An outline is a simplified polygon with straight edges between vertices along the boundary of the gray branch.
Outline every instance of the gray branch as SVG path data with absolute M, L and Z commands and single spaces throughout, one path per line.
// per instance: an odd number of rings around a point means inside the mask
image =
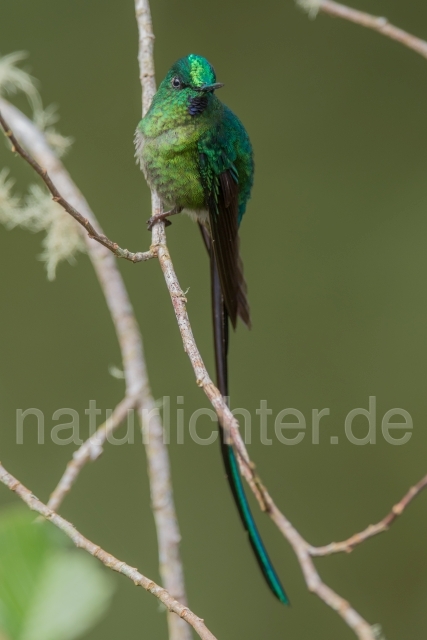
M 140 586 L 160 600 L 170 612 L 179 620 L 185 621 L 187 629 L 190 624 L 202 640 L 217 640 L 204 624 L 204 620 L 195 615 L 190 609 L 177 600 L 166 590 L 142 574 L 136 569 L 119 560 L 85 537 L 69 522 L 50 509 L 44 504 L 28 489 L 10 474 L 6 470 L 0 463 L 0 482 L 18 495 L 27 505 L 30 509 L 38 513 L 47 520 L 51 522 L 68 536 L 76 547 L 83 549 L 99 560 L 110 569 L 124 575 L 133 581 L 136 586 Z
M 88 252 L 104 294 L 112 317 L 122 354 L 127 396 L 138 400 L 136 404 L 142 427 L 148 435 L 146 447 L 151 496 L 158 540 L 161 577 L 166 589 L 182 603 L 186 605 L 186 597 L 182 565 L 179 552 L 180 533 L 175 511 L 170 475 L 170 467 L 167 449 L 163 441 L 163 426 L 151 392 L 145 361 L 141 336 L 124 283 L 111 250 L 88 236 L 84 231 L 86 225 L 81 226 Z M 18 139 L 28 150 L 52 181 L 64 200 L 77 210 L 102 235 L 102 231 L 87 202 L 74 183 L 64 167 L 47 143 L 44 134 L 21 112 L 5 100 L 0 98 L 0 111 Z M 182 620 L 169 614 L 168 619 L 170 640 L 190 640 L 189 628 Z M 144 416 L 152 415 L 149 424 L 144 424 Z M 90 459 L 86 455 L 85 462 Z
M 296 0 L 296 4 L 301 7 L 309 13 L 310 17 L 314 17 L 319 13 L 324 13 L 334 17 L 338 17 L 373 30 L 387 37 L 400 43 L 416 52 L 427 59 L 427 42 L 413 35 L 390 23 L 387 18 L 377 16 L 357 10 L 332 0 Z

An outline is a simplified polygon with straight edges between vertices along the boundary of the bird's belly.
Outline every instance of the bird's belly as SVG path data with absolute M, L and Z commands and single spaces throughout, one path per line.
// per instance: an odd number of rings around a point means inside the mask
M 178 207 L 191 210 L 197 210 L 205 208 L 205 200 L 198 167 L 198 152 L 195 144 L 187 146 L 180 141 L 160 136 L 154 139 L 146 138 L 140 146 L 140 158 L 142 167 L 149 185 L 156 191 L 165 207 Z
M 198 222 L 204 226 L 209 229 L 209 212 L 205 209 L 183 209 L 183 213 L 187 214 L 194 222 Z

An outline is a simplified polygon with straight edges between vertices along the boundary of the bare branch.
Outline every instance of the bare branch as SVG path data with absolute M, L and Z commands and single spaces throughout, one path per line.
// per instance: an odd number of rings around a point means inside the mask
M 153 32 L 150 6 L 148 0 L 135 0 L 135 10 L 138 29 L 139 41 L 138 58 L 140 73 L 140 79 L 142 90 L 142 115 L 144 116 L 149 108 L 153 97 L 156 91 L 156 87 L 153 54 L 155 37 Z
M 147 412 L 145 407 L 140 407 L 140 419 L 143 431 L 147 430 L 150 436 L 146 446 L 149 470 L 152 507 L 156 525 L 159 544 L 160 571 L 165 584 L 170 591 L 182 602 L 187 602 L 185 591 L 183 571 L 179 553 L 180 534 L 177 525 L 174 531 L 170 524 L 176 521 L 173 499 L 168 455 L 164 440 L 163 427 L 157 412 L 154 421 Z M 154 37 L 149 0 L 135 0 L 135 11 L 139 36 L 138 57 L 142 95 L 142 117 L 147 113 L 156 90 L 156 86 L 153 53 L 154 47 Z M 170 640 L 191 640 L 191 630 L 179 618 L 169 615 L 168 620 Z M 156 207 L 157 199 L 156 195 L 152 193 L 152 206 Z M 152 246 L 147 255 L 154 256 Z
M 197 385 L 202 388 L 214 408 L 219 420 L 229 437 L 238 455 L 239 465 L 242 473 L 250 485 L 260 504 L 261 509 L 266 510 L 262 498 L 257 488 L 257 481 L 254 470 L 254 465 L 250 462 L 248 454 L 239 432 L 239 423 L 232 413 L 220 392 L 213 383 L 208 373 L 194 338 L 186 308 L 186 298 L 179 284 L 166 243 L 165 224 L 161 222 L 153 226 L 152 243 L 151 247 L 158 257 L 170 295 L 183 343 L 184 349 L 190 359 L 196 378 Z M 160 205 L 153 205 L 153 216 L 160 212 Z M 154 196 L 153 203 L 157 202 Z
M 388 515 L 375 525 L 371 525 L 361 532 L 355 534 L 345 541 L 334 543 L 321 547 L 310 547 L 309 551 L 311 556 L 323 556 L 343 552 L 351 552 L 353 548 L 370 538 L 387 531 L 394 522 L 403 512 L 406 508 L 427 486 L 427 475 L 412 487 L 398 503 L 394 505 Z
M 108 247 L 94 242 L 84 233 L 87 249 L 106 299 L 114 323 L 122 355 L 127 397 L 138 396 L 138 414 L 146 434 L 146 448 L 152 505 L 156 524 L 162 581 L 169 592 L 182 603 L 186 604 L 186 598 L 182 565 L 179 552 L 180 534 L 174 504 L 170 475 L 170 467 L 167 449 L 164 443 L 162 422 L 151 392 L 145 361 L 141 336 L 125 286 L 113 256 Z M 0 109 L 16 135 L 35 158 L 46 169 L 59 192 L 94 227 L 100 228 L 88 204 L 53 151 L 49 147 L 44 136 L 30 120 L 6 101 L 0 98 Z M 170 640 L 188 640 L 189 627 L 174 616 L 168 615 Z
M 45 169 L 22 147 L 0 111 L 0 123 L 5 135 L 11 141 L 11 151 L 19 154 L 34 170 L 41 178 L 52 195 L 53 200 L 63 207 L 65 211 L 71 215 L 80 225 L 85 228 L 90 238 L 95 240 L 107 248 L 119 258 L 123 258 L 132 262 L 139 262 L 148 260 L 153 257 L 150 251 L 143 253 L 133 253 L 121 248 L 110 240 L 103 234 L 97 232 L 91 222 L 78 211 L 61 195 Z
M 140 586 L 160 600 L 170 612 L 175 614 L 192 626 L 202 640 L 216 640 L 215 636 L 208 630 L 203 621 L 186 606 L 178 601 L 166 590 L 139 572 L 134 568 L 119 560 L 86 538 L 69 522 L 57 514 L 39 500 L 0 464 L 0 481 L 23 500 L 30 509 L 38 513 L 53 524 L 67 535 L 76 547 L 83 549 L 99 560 L 107 567 L 126 576 L 133 581 L 135 585 Z
M 126 397 L 116 408 L 104 424 L 102 424 L 92 436 L 86 440 L 74 454 L 72 459 L 68 464 L 57 486 L 52 493 L 46 506 L 53 511 L 57 511 L 65 496 L 71 489 L 83 467 L 89 462 L 97 459 L 101 454 L 106 440 L 120 425 L 127 416 L 129 411 L 137 406 L 138 400 L 136 397 Z
M 389 23 L 388 19 L 384 17 L 378 17 L 346 6 L 331 0 L 296 0 L 296 3 L 308 12 L 313 17 L 320 12 L 352 22 L 376 31 L 387 37 L 400 43 L 416 52 L 427 59 L 427 42 Z
M 340 596 L 324 583 L 315 567 L 311 557 L 311 547 L 293 526 L 287 518 L 280 511 L 274 503 L 266 489 L 262 486 L 262 495 L 267 507 L 267 511 L 271 518 L 288 541 L 293 549 L 299 562 L 307 586 L 310 592 L 314 593 L 326 604 L 339 614 L 344 621 L 354 632 L 360 640 L 375 640 L 375 635 L 372 627 L 350 604 L 350 603 Z
M 254 465 L 251 461 L 239 431 L 239 425 L 219 391 L 210 379 L 195 341 L 186 309 L 186 299 L 179 284 L 166 244 L 164 223 L 154 225 L 152 244 L 153 251 L 157 252 L 160 263 L 170 295 L 185 350 L 192 364 L 198 386 L 202 388 L 216 411 L 219 421 L 230 437 L 238 458 L 240 469 L 263 510 L 267 512 L 294 550 L 302 570 L 308 589 L 315 594 L 340 615 L 360 640 L 376 640 L 370 625 L 352 608 L 350 604 L 322 582 L 310 556 L 310 546 L 275 505 L 271 497 L 256 474 Z M 157 212 L 153 209 L 153 215 Z

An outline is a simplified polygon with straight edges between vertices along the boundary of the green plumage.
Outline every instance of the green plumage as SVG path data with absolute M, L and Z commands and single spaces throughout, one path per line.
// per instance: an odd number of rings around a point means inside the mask
M 217 260 L 224 298 L 228 313 L 234 327 L 239 315 L 245 324 L 250 325 L 249 308 L 246 297 L 246 288 L 239 254 L 238 225 L 245 211 L 253 180 L 253 156 L 249 137 L 237 116 L 216 97 L 214 91 L 222 85 L 216 83 L 215 72 L 207 60 L 192 54 L 175 62 L 161 83 L 148 112 L 139 125 L 136 132 L 136 154 L 149 185 L 157 192 L 165 209 L 175 213 L 183 210 L 208 228 Z
M 160 85 L 147 114 L 139 124 L 136 134 L 137 156 L 149 184 L 158 194 L 167 208 L 178 207 L 195 211 L 206 209 L 209 190 L 220 173 L 231 168 L 238 178 L 239 190 L 239 215 L 243 215 L 249 197 L 253 179 L 253 168 L 252 149 L 248 135 L 237 116 L 216 97 L 214 91 L 200 92 L 202 86 L 210 86 L 216 82 L 215 73 L 208 61 L 198 56 L 190 55 L 176 62 Z M 206 106 L 193 116 L 189 110 L 190 101 L 206 98 Z M 183 86 L 177 89 L 172 84 L 173 78 L 179 78 Z M 206 163 L 202 172 L 200 164 L 200 154 L 206 155 Z
M 158 195 L 166 212 L 155 219 L 160 219 L 184 211 L 199 222 L 206 246 L 210 254 L 215 348 L 218 386 L 223 396 L 228 396 L 227 371 L 228 317 L 235 328 L 238 316 L 250 327 L 250 316 L 242 265 L 239 254 L 238 229 L 251 192 L 254 171 L 252 147 L 247 133 L 237 116 L 217 98 L 214 92 L 223 85 L 216 82 L 214 69 L 205 58 L 192 54 L 179 60 L 173 65 L 160 85 L 149 110 L 138 126 L 135 137 L 136 155 L 149 185 Z M 268 556 L 258 531 L 245 494 L 233 450 L 229 445 L 222 443 L 222 451 L 227 476 L 242 520 L 258 562 L 269 586 L 278 599 L 286 604 L 288 600 Z

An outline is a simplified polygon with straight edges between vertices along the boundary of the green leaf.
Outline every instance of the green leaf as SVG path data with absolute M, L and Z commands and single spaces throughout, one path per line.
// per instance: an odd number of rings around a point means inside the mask
M 46 562 L 40 580 L 36 594 L 27 613 L 24 629 L 18 640 L 72 640 L 78 637 L 94 624 L 104 613 L 112 595 L 111 581 L 106 579 L 105 570 L 92 558 L 82 552 L 68 551 L 53 554 Z
M 24 619 L 40 579 L 49 549 L 50 543 L 43 526 L 33 525 L 34 517 L 31 513 L 18 509 L 7 509 L 0 514 L 0 627 L 10 639 L 18 638 L 23 625 Z
M 80 551 L 69 548 L 68 539 L 47 523 L 34 523 L 34 515 L 22 509 L 10 508 L 0 512 L 0 640 L 73 640 L 81 635 L 98 621 L 109 606 L 113 590 L 112 581 L 103 567 L 94 559 Z

